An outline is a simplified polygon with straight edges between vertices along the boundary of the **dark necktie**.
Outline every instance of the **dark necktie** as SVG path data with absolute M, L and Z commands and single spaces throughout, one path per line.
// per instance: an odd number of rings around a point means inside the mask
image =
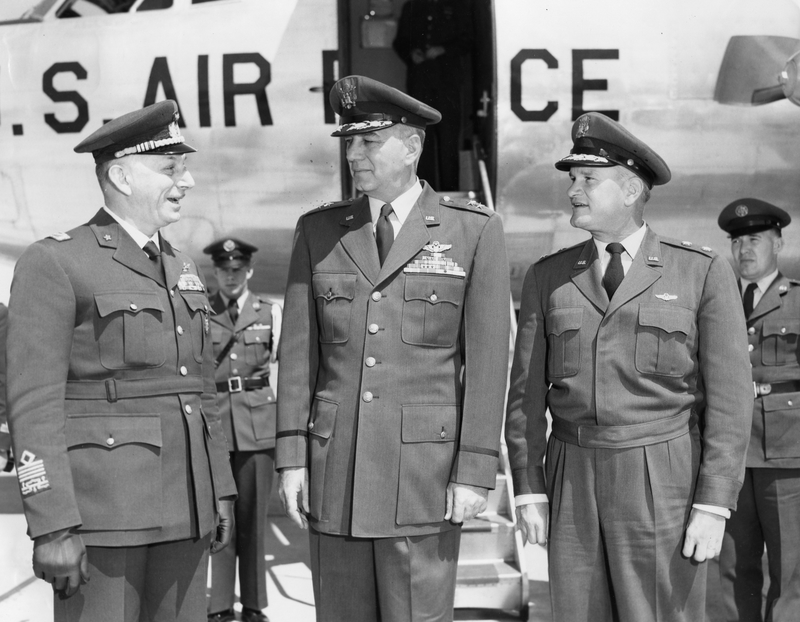
M 611 300 L 615 292 L 624 278 L 624 271 L 622 266 L 621 255 L 624 250 L 623 244 L 618 243 L 611 243 L 606 246 L 606 251 L 610 253 L 611 257 L 610 261 L 606 269 L 605 275 L 603 279 L 603 285 L 607 292 L 609 300 Z
M 746 288 L 743 297 L 743 303 L 744 313 L 746 320 L 751 315 L 754 307 L 754 292 L 757 287 L 757 283 L 749 283 Z
M 381 209 L 380 215 L 376 224 L 376 240 L 380 262 L 383 265 L 394 240 L 394 230 L 389 218 L 393 208 L 390 204 L 384 204 Z
M 236 299 L 231 299 L 228 303 L 228 312 L 232 322 L 235 325 L 237 321 L 239 313 L 238 305 Z
M 157 267 L 159 274 L 162 272 L 162 266 L 161 255 L 158 248 L 152 240 L 149 240 L 143 248 L 144 252 L 148 255 L 149 259 L 154 262 Z

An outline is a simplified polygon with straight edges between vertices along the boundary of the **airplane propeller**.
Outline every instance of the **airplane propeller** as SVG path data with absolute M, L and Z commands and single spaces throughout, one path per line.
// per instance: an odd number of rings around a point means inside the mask
M 720 69 L 713 100 L 723 104 L 734 105 L 762 105 L 786 98 L 796 105 L 800 105 L 800 40 L 788 37 L 768 36 L 732 36 L 729 42 Z

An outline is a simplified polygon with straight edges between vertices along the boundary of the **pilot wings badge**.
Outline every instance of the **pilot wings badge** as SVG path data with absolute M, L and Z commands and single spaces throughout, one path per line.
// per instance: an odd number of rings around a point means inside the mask
M 465 278 L 466 274 L 464 270 L 452 259 L 445 257 L 444 252 L 452 249 L 452 244 L 443 244 L 438 241 L 430 243 L 422 248 L 432 254 L 428 255 L 423 255 L 421 259 L 416 259 L 407 265 L 404 269 L 404 273 L 441 274 L 461 278 Z
M 671 301 L 675 300 L 679 297 L 677 295 L 673 295 L 668 293 L 665 293 L 661 294 L 656 294 L 655 297 L 668 302 Z

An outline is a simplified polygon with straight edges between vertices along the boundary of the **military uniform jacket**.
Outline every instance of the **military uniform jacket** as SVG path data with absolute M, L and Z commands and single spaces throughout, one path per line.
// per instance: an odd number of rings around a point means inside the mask
M 800 283 L 778 274 L 757 304 L 747 322 L 748 345 L 753 381 L 759 383 L 776 383 L 800 380 Z M 754 404 L 751 438 L 747 458 L 747 467 L 800 468 L 800 392 L 766 394 L 756 398 Z
M 101 209 L 90 222 L 67 233 L 33 243 L 18 260 L 12 285 L 9 313 L 9 419 L 29 534 L 32 538 L 65 528 L 79 527 L 86 544 L 98 546 L 130 546 L 194 537 L 209 533 L 216 525 L 216 500 L 236 494 L 217 408 L 213 372 L 208 300 L 195 263 L 162 239 L 163 274 L 110 215 Z
M 0 303 L 0 454 L 7 456 L 10 448 L 11 444 L 7 419 L 6 394 L 6 378 L 7 374 L 6 365 L 6 344 L 8 317 L 8 310 L 6 306 Z
M 309 466 L 311 524 L 321 532 L 366 537 L 399 536 L 441 532 L 453 527 L 444 518 L 446 486 L 451 482 L 494 488 L 508 359 L 509 289 L 508 266 L 500 217 L 484 208 L 441 201 L 426 183 L 423 192 L 396 237 L 384 265 L 380 267 L 367 197 L 313 211 L 299 219 L 291 259 L 280 350 L 276 468 Z M 443 255 L 430 263 L 434 253 Z
M 273 304 L 260 295 L 250 291 L 234 327 L 225 302 L 219 292 L 211 298 L 211 307 L 215 313 L 211 318 L 211 328 L 215 359 L 236 333 L 238 339 L 217 367 L 216 383 L 227 383 L 235 388 L 249 378 L 262 378 L 269 379 L 271 354 L 274 347 L 272 310 Z M 261 388 L 231 392 L 227 391 L 218 391 L 218 404 L 222 423 L 231 451 L 254 451 L 275 448 L 276 408 L 274 390 L 268 385 Z
M 745 340 L 739 332 L 746 330 L 731 265 L 710 251 L 660 237 L 649 228 L 629 270 L 610 303 L 601 282 L 600 260 L 592 239 L 535 263 L 528 271 L 523 288 L 517 342 L 512 369 L 506 430 L 515 494 L 546 493 L 543 466 L 547 429 L 546 410 L 571 426 L 635 426 L 687 414 L 698 419 L 703 438 L 703 453 L 693 502 L 733 508 L 741 485 L 752 401 Z

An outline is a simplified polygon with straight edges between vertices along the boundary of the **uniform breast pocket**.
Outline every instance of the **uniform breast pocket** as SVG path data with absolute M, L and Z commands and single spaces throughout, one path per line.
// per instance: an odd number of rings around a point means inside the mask
M 798 348 L 798 336 L 800 332 L 800 319 L 776 318 L 765 320 L 762 329 L 762 364 L 766 366 L 776 366 L 785 365 L 788 361 L 789 356 L 794 356 Z
M 465 285 L 465 279 L 445 276 L 432 277 L 426 276 L 405 276 L 401 334 L 403 342 L 412 345 L 438 347 L 452 347 L 458 338 L 461 325 L 461 314 Z
M 208 299 L 204 293 L 194 293 L 183 291 L 182 296 L 188 308 L 190 319 L 190 324 L 188 328 L 189 335 L 192 341 L 192 349 L 194 358 L 198 362 L 203 362 L 203 352 L 206 330 L 210 330 L 210 323 L 208 319 L 208 309 L 209 311 Z
M 158 528 L 162 525 L 162 470 L 161 453 L 162 447 L 161 420 L 158 414 L 104 415 L 68 417 L 65 426 L 65 435 L 75 492 L 83 523 L 82 528 L 89 530 L 120 530 Z
M 638 324 L 636 330 L 635 366 L 640 373 L 674 377 L 683 376 L 691 370 L 693 364 L 690 354 L 691 344 L 687 342 L 694 332 L 695 315 L 692 310 L 676 306 L 656 305 L 643 305 L 639 306 Z
M 580 370 L 580 329 L 582 324 L 583 312 L 583 307 L 570 307 L 568 308 L 555 308 L 547 311 L 545 323 L 547 336 L 548 356 L 548 377 L 553 378 L 569 377 L 577 374 Z
M 98 343 L 101 364 L 108 369 L 122 369 L 134 367 L 157 367 L 165 363 L 165 355 L 163 335 L 163 307 L 156 292 L 140 291 L 99 292 L 94 295 L 98 316 L 95 326 L 95 337 Z
M 324 343 L 346 343 L 349 338 L 352 304 L 355 294 L 357 275 L 351 274 L 316 273 L 312 275 L 312 286 L 316 307 L 319 330 L 319 342 Z
M 245 356 L 247 364 L 253 366 L 263 366 L 269 362 L 271 329 L 246 329 L 243 334 L 243 341 L 245 345 Z

